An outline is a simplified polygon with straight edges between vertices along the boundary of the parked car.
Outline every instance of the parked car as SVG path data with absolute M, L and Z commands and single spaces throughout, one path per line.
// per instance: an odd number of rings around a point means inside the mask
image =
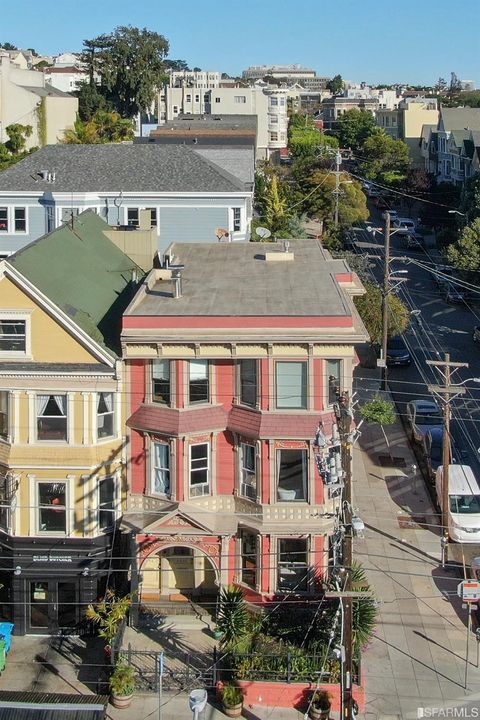
M 474 342 L 480 342 L 480 326 L 475 326 L 473 330 L 472 337 Z
M 405 342 L 401 336 L 397 336 L 389 339 L 387 347 L 386 366 L 409 366 L 412 360 L 410 352 L 406 346 Z
M 386 219 L 387 215 L 387 211 L 390 216 L 390 219 L 392 223 L 397 216 L 398 216 L 398 212 L 396 210 L 390 209 L 386 209 L 382 214 L 382 218 L 385 219 Z
M 446 302 L 455 304 L 456 303 L 463 303 L 465 299 L 464 295 L 453 283 L 447 282 L 442 287 L 443 291 L 443 295 Z
M 463 464 L 450 464 L 449 469 L 448 496 L 448 530 L 450 538 L 454 541 L 461 543 L 480 543 L 480 487 L 471 467 Z M 441 509 L 443 509 L 443 484 L 444 478 L 443 465 L 439 465 L 436 474 L 436 487 L 437 501 Z
M 448 282 L 448 278 L 454 277 L 453 276 L 454 271 L 453 267 L 446 265 L 438 264 L 433 266 L 433 271 L 432 275 L 434 284 L 440 287 L 444 283 Z
M 443 463 L 443 427 L 433 426 L 428 429 L 423 438 L 421 445 L 427 467 L 428 475 L 430 480 L 434 480 L 438 467 Z
M 393 227 L 398 234 L 414 234 L 416 230 L 416 226 L 414 220 L 407 218 L 397 216 L 393 220 Z
M 437 428 L 443 431 L 443 415 L 439 407 L 436 402 L 432 400 L 417 399 L 407 403 L 406 410 L 407 424 L 413 440 L 416 442 L 421 443 L 427 432 Z

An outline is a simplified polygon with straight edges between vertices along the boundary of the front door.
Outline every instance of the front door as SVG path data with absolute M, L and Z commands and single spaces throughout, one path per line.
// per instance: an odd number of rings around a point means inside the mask
M 59 581 L 55 580 L 35 581 L 31 580 L 27 582 L 28 587 L 27 608 L 28 615 L 27 620 L 27 632 L 39 634 L 63 634 L 72 633 L 78 622 L 77 585 L 76 581 Z

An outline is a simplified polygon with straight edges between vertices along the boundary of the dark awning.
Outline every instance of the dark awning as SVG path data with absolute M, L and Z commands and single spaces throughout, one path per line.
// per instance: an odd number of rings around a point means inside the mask
M 92 695 L 78 695 L 32 692 L 18 692 L 0 691 L 0 720 L 105 720 L 108 701 L 108 696 Z

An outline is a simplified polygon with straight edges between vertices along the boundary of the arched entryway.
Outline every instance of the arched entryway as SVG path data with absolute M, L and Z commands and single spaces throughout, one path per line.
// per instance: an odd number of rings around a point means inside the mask
M 219 576 L 218 569 L 215 564 L 204 551 L 197 547 L 186 545 L 175 545 L 158 549 L 145 558 L 141 566 L 142 583 L 141 594 L 143 600 L 162 600 L 187 599 L 193 601 L 216 596 L 219 588 Z

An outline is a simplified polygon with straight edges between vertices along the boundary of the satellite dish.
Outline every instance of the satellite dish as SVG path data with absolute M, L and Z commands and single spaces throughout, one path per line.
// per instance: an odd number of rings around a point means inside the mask
M 265 239 L 271 236 L 271 232 L 268 228 L 262 227 L 261 226 L 256 228 L 256 233 L 260 238 Z

